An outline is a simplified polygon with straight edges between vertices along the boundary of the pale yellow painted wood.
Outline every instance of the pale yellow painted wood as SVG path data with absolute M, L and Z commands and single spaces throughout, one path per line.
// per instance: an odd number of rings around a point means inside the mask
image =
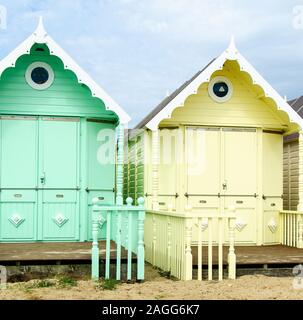
M 211 281 L 213 276 L 212 260 L 212 253 L 213 245 L 212 230 L 213 232 L 212 221 L 213 223 L 212 217 L 210 218 L 208 218 L 208 280 Z
M 257 226 L 257 245 L 262 245 L 264 240 L 263 238 L 264 234 L 263 229 L 264 222 L 263 207 L 263 197 L 260 195 L 263 195 L 263 172 L 264 174 L 263 167 L 263 131 L 261 128 L 257 128 L 257 194 L 258 196 L 256 200 L 256 212 L 257 218 L 256 222 Z
M 197 222 L 198 228 L 198 280 L 202 281 L 202 219 L 198 219 L 198 224 Z
M 215 124 L 219 126 L 249 126 L 282 129 L 289 127 L 289 121 L 282 112 L 280 112 L 265 99 L 261 99 L 257 90 L 245 80 L 242 74 L 236 68 L 231 65 L 235 62 L 228 62 L 223 69 L 214 73 L 211 77 L 222 76 L 226 76 L 231 80 L 234 88 L 234 92 L 232 98 L 227 102 L 222 104 L 214 102 L 209 96 L 208 91 L 208 83 L 203 83 L 196 94 L 187 98 L 183 107 L 175 109 L 170 119 L 166 119 L 161 122 L 161 125 L 186 123 L 187 124 L 196 124 L 211 125 Z
M 228 263 L 228 275 L 229 279 L 235 279 L 236 277 L 236 257 L 234 245 L 235 241 L 235 220 L 236 219 L 232 218 L 230 219 L 229 220 L 229 244 Z
M 188 194 L 206 194 L 217 195 L 220 184 L 220 159 L 219 155 L 220 145 L 220 128 L 187 127 L 186 130 L 186 138 L 185 143 L 187 154 L 187 190 Z
M 298 211 L 302 211 L 303 209 L 303 131 L 300 131 L 299 134 L 299 181 L 298 188 L 299 200 L 297 209 Z
M 152 132 L 152 209 L 154 210 L 158 210 L 159 208 L 158 196 L 159 192 L 159 130 L 155 130 L 153 131 Z
M 223 219 L 224 218 L 220 217 L 218 219 L 218 231 L 219 235 L 218 248 L 218 280 L 221 281 L 223 280 Z

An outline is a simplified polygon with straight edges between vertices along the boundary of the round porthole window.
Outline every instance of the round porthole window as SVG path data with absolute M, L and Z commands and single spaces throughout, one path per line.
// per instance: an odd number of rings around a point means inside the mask
M 44 90 L 50 87 L 52 84 L 54 80 L 54 73 L 52 69 L 48 64 L 41 62 L 37 62 L 33 63 L 28 67 L 26 71 L 25 78 L 28 84 L 33 88 L 37 90 Z
M 225 77 L 218 76 L 220 77 L 216 77 L 210 81 L 208 89 L 209 94 L 211 98 L 217 102 L 224 102 L 228 101 L 231 97 L 233 93 L 233 87 L 231 81 Z

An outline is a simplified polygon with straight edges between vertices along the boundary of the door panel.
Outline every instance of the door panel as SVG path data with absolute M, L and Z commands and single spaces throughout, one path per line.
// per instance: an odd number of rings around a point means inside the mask
M 115 194 L 114 190 L 115 186 L 115 151 L 114 147 L 116 139 L 115 128 L 114 124 L 101 122 L 97 120 L 91 119 L 87 121 L 87 142 L 88 150 L 87 154 L 88 174 L 88 184 L 87 188 L 88 194 L 88 201 L 87 228 L 88 240 L 92 239 L 92 198 L 98 198 L 101 203 L 105 205 L 113 204 L 115 199 Z M 101 213 L 99 227 L 99 239 L 105 239 L 106 235 L 106 223 L 104 223 L 105 215 Z
M 222 200 L 224 204 L 224 210 L 227 211 L 230 206 L 236 207 L 236 231 L 235 238 L 237 242 L 246 243 L 256 243 L 257 239 L 257 227 L 256 200 L 257 186 L 257 137 L 255 129 L 227 128 L 223 128 L 224 165 L 224 176 L 222 180 L 221 192 L 223 196 Z M 226 187 L 222 186 L 226 183 Z
M 251 195 L 255 194 L 257 185 L 256 180 L 257 176 L 256 165 L 257 167 L 256 130 L 235 129 L 223 128 L 224 138 L 224 177 L 223 177 L 227 184 L 226 190 L 221 190 L 231 195 Z
M 186 133 L 186 140 L 188 164 L 188 202 L 192 207 L 194 211 L 208 214 L 225 213 L 231 205 L 236 208 L 237 221 L 236 219 L 236 241 L 243 243 L 255 243 L 257 234 L 256 230 L 257 224 L 256 205 L 257 201 L 256 195 L 257 187 L 257 135 L 255 129 L 237 128 L 187 128 Z M 208 227 L 205 226 L 204 238 L 208 236 Z M 216 230 L 217 221 L 214 221 L 213 230 Z M 194 232 L 194 239 L 197 235 L 198 230 Z M 214 240 L 217 240 L 217 234 L 214 234 Z M 224 238 L 228 239 L 227 233 Z
M 31 241 L 36 240 L 37 222 L 36 215 L 37 195 L 37 191 L 31 190 L 8 190 L 10 191 L 4 190 L 1 193 L 1 211 L 0 236 L 3 241 Z
M 43 240 L 57 241 L 74 240 L 79 240 L 79 220 L 78 197 L 78 191 L 69 191 L 59 190 L 55 192 L 53 191 L 43 191 L 42 212 L 43 217 L 42 226 Z
M 73 118 L 42 118 L 40 124 L 40 174 L 39 183 L 42 190 L 39 192 L 40 214 L 39 218 L 41 231 L 39 234 L 43 241 L 60 241 L 79 240 L 79 193 L 78 189 L 79 183 L 79 119 Z
M 164 128 L 160 130 L 160 151 L 159 174 L 159 208 L 162 210 L 166 210 L 169 208 L 176 210 L 176 196 L 178 183 L 177 179 L 178 147 L 177 143 L 178 139 L 179 129 L 170 129 Z
M 1 188 L 12 188 L 16 189 L 21 188 L 36 188 L 37 184 L 37 119 L 33 117 L 2 117 L 1 124 Z
M 265 244 L 275 244 L 280 242 L 279 227 L 280 223 L 279 214 L 283 207 L 283 201 L 281 196 L 283 193 L 283 136 L 278 133 L 269 133 L 263 132 L 263 192 L 264 196 L 263 205 L 264 214 L 263 223 L 263 235 Z
M 40 133 L 41 161 L 40 180 L 39 182 L 41 187 L 46 188 L 62 189 L 63 188 L 77 188 L 79 184 L 78 166 L 79 152 L 78 144 L 79 142 L 79 119 L 42 118 L 40 125 Z
M 187 128 L 186 133 L 187 158 L 188 166 L 187 172 L 188 178 L 187 188 L 188 190 L 188 194 L 219 194 L 220 174 L 220 128 Z
M 87 138 L 88 152 L 87 156 L 88 166 L 88 188 L 94 190 L 100 189 L 111 190 L 115 187 L 115 150 L 113 147 L 116 139 L 115 134 L 115 126 L 110 123 L 104 123 L 91 120 L 87 122 L 87 131 L 88 133 Z
M 4 241 L 34 241 L 36 238 L 36 203 L 32 202 L 1 202 L 1 222 L 0 226 L 1 232 L 1 239 Z
M 0 239 L 3 241 L 32 241 L 36 240 L 37 224 L 37 192 L 35 189 L 37 186 L 37 138 L 38 122 L 36 117 L 8 117 L 1 117 L 1 162 L 0 166 L 1 170 L 0 179 L 1 183 L 0 210 Z

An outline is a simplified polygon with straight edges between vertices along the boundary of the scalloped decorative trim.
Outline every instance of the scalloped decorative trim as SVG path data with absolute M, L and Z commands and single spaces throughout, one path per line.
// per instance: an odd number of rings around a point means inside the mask
M 253 84 L 258 85 L 263 89 L 265 96 L 272 99 L 276 104 L 278 110 L 283 111 L 288 115 L 289 121 L 297 124 L 303 129 L 303 120 L 276 91 L 256 70 L 238 51 L 235 45 L 234 38 L 232 37 L 228 48 L 216 59 L 195 79 L 181 92 L 171 101 L 151 120 L 146 125 L 146 127 L 151 130 L 157 130 L 160 122 L 165 119 L 171 118 L 172 113 L 176 108 L 183 107 L 187 98 L 191 95 L 197 92 L 202 83 L 209 82 L 212 74 L 216 71 L 222 69 L 226 60 L 233 60 L 239 62 L 240 70 L 249 74 Z
M 57 56 L 62 60 L 65 69 L 71 70 L 76 76 L 79 83 L 85 83 L 91 91 L 92 96 L 100 99 L 105 103 L 106 110 L 110 110 L 116 113 L 119 118 L 121 124 L 127 124 L 130 120 L 130 116 L 107 94 L 85 71 L 62 49 L 47 33 L 44 28 L 43 23 L 42 17 L 40 17 L 38 26 L 32 35 L 31 35 L 24 41 L 6 57 L 0 61 L 0 78 L 4 70 L 11 67 L 15 67 L 16 61 L 20 56 L 25 54 L 29 54 L 32 46 L 36 43 L 46 44 L 50 50 L 50 54 Z

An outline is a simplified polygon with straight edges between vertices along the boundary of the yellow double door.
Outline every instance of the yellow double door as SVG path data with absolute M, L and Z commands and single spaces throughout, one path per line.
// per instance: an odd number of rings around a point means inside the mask
M 258 201 L 257 180 L 258 175 L 257 166 L 258 161 L 257 134 L 257 130 L 253 128 L 241 128 L 187 127 L 185 136 L 186 160 L 187 165 L 186 186 L 187 191 L 185 195 L 187 200 L 187 204 L 191 206 L 195 212 L 216 213 L 222 213 L 227 212 L 230 207 L 236 207 L 236 241 L 240 243 L 245 243 L 250 244 L 257 243 L 258 224 L 257 209 Z

